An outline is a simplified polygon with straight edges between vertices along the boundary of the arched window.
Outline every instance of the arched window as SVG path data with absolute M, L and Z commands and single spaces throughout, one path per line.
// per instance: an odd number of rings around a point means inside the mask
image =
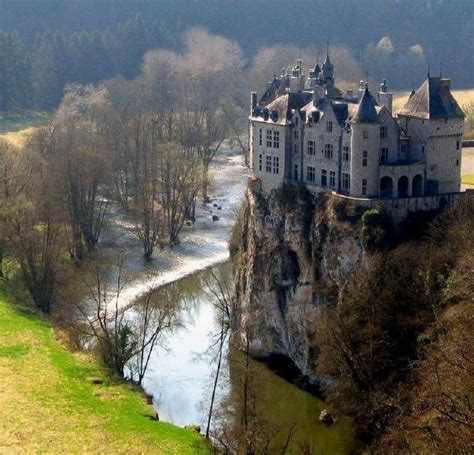
M 408 195 L 408 191 L 409 181 L 407 176 L 403 176 L 399 178 L 398 183 L 398 197 L 407 197 Z
M 413 178 L 412 187 L 412 196 L 422 196 L 423 194 L 423 178 L 421 175 L 417 175 Z
M 383 198 L 392 198 L 393 196 L 393 182 L 391 177 L 385 176 L 380 181 L 380 197 Z

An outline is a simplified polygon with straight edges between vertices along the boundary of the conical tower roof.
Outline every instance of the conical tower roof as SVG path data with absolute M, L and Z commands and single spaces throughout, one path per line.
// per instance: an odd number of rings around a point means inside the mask
M 371 95 L 367 85 L 366 86 L 364 92 L 355 112 L 352 117 L 351 121 L 355 123 L 378 123 L 378 118 L 373 99 L 372 95 Z
M 399 112 L 398 114 L 425 119 L 436 119 L 463 118 L 464 114 L 451 93 L 450 88 L 450 83 L 449 79 L 444 79 L 440 77 L 428 77 L 413 95 L 412 94 L 404 107 Z

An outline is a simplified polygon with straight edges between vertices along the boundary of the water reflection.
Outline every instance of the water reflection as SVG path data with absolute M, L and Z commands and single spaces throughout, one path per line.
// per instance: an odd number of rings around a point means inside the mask
M 209 350 L 210 345 L 215 344 L 219 331 L 219 326 L 216 320 L 216 311 L 205 283 L 210 281 L 209 271 L 204 271 L 172 284 L 173 292 L 179 296 L 182 307 L 182 326 L 168 337 L 165 347 L 157 347 L 152 353 L 149 366 L 143 382 L 144 390 L 153 396 L 153 402 L 162 420 L 168 421 L 180 426 L 189 425 L 200 425 L 204 432 L 215 368 L 215 358 Z M 352 444 L 349 423 L 342 419 L 335 427 L 327 427 L 318 422 L 318 416 L 324 405 L 320 400 L 297 388 L 274 374 L 259 363 L 252 362 L 252 368 L 258 372 L 260 396 L 259 405 L 264 420 L 269 422 L 273 430 L 282 429 L 280 439 L 287 434 L 287 429 L 294 425 L 296 430 L 288 453 L 348 453 Z M 229 361 L 227 354 L 222 373 L 216 406 L 216 417 L 213 421 L 216 431 L 219 424 L 219 417 L 225 416 L 225 404 L 237 400 L 239 393 L 239 379 L 238 365 L 242 361 Z M 170 292 L 164 288 L 159 292 Z

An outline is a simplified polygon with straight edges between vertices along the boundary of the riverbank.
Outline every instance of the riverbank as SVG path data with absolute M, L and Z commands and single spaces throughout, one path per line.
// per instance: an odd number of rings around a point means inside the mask
M 72 354 L 56 339 L 50 325 L 7 293 L 0 283 L 0 393 L 0 452 L 83 453 L 170 453 L 185 454 L 208 453 L 201 436 L 190 430 L 182 429 L 168 423 L 153 421 L 154 409 L 146 403 L 142 393 L 125 383 L 112 381 L 96 360 L 83 354 Z

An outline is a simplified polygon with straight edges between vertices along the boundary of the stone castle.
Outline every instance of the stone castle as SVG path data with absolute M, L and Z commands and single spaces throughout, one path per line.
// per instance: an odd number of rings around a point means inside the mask
M 362 80 L 357 95 L 349 91 L 344 95 L 335 85 L 334 68 L 328 52 L 321 69 L 317 63 L 306 79 L 302 69 L 302 61 L 298 60 L 291 72 L 283 70 L 281 76 L 274 78 L 259 101 L 254 91 L 251 96 L 249 151 L 249 162 L 254 175 L 261 183 L 262 189 L 267 192 L 280 186 L 283 181 L 304 182 L 312 191 L 329 191 L 342 195 L 363 200 L 399 200 L 403 198 L 424 198 L 460 192 L 462 143 L 464 127 L 464 114 L 450 92 L 450 79 L 429 76 L 417 90 L 412 92 L 405 106 L 396 115 L 392 111 L 393 94 L 389 92 L 385 79 L 376 94 L 371 93 L 367 83 Z

